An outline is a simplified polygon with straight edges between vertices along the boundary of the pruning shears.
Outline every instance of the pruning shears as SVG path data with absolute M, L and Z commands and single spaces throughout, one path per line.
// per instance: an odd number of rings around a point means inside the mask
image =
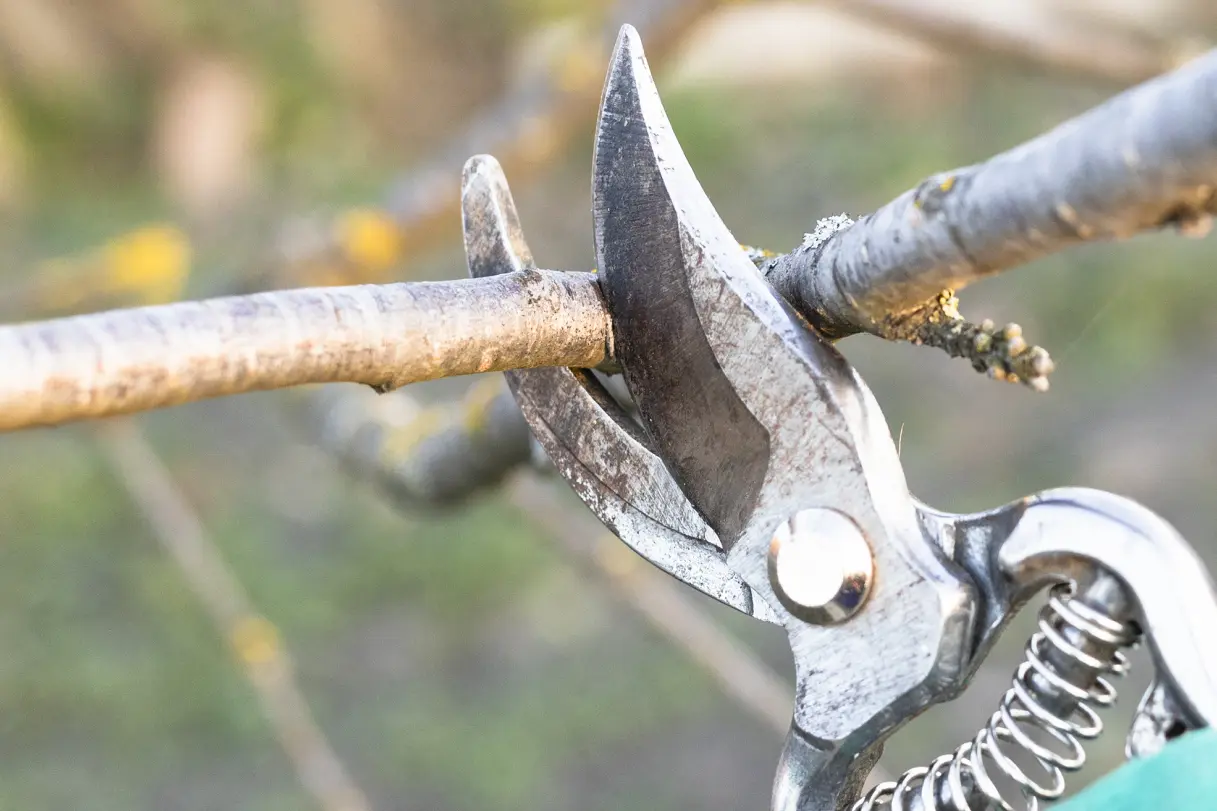
M 1128 667 L 1122 650 L 1145 638 L 1152 652 L 1157 677 L 1139 710 L 1127 743 L 1130 756 L 1147 755 L 1186 730 L 1217 725 L 1217 589 L 1193 550 L 1164 520 L 1132 501 L 1103 492 L 1074 488 L 1045 491 L 978 515 L 954 515 L 932 509 L 910 495 L 892 436 L 872 393 L 843 356 L 777 295 L 720 219 L 689 166 L 667 119 L 635 31 L 626 26 L 614 51 L 599 114 L 593 172 L 594 241 L 601 285 L 614 325 L 614 348 L 632 403 L 616 399 L 593 370 L 551 368 L 508 372 L 506 378 L 538 442 L 588 507 L 632 549 L 672 576 L 743 613 L 786 628 L 796 666 L 795 707 L 773 790 L 773 809 L 809 811 L 883 808 L 960 809 L 1009 808 L 1014 789 L 1028 808 L 1064 793 L 1065 774 L 1082 766 L 1084 742 L 1102 730 L 1096 710 L 1115 700 L 1109 677 Z M 1010 689 L 975 738 L 954 751 L 863 794 L 863 785 L 888 736 L 927 707 L 960 694 L 1013 614 L 1046 585 L 1051 594 Z M 481 155 L 468 162 L 462 182 L 468 267 L 474 276 L 536 269 L 504 177 L 495 160 Z

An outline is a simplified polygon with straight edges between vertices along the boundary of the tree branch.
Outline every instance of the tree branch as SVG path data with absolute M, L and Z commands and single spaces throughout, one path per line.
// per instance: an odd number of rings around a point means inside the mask
M 820 239 L 809 238 L 801 247 L 764 265 L 768 278 L 819 330 L 834 338 L 862 331 L 899 339 L 911 336 L 908 328 L 929 317 L 940 293 L 1085 241 L 1128 237 L 1143 230 L 1174 226 L 1186 233 L 1203 233 L 1217 202 L 1217 51 L 1213 51 L 1178 70 L 1133 89 L 1031 141 L 980 164 L 932 176 L 877 211 Z
M 115 312 L 0 329 L 0 430 L 141 410 L 208 397 L 318 382 L 353 381 L 385 389 L 436 377 L 536 366 L 594 366 L 611 357 L 611 324 L 593 274 L 538 271 L 459 281 L 291 291 Z M 1140 86 L 1016 149 L 974 166 L 933 176 L 871 215 L 815 231 L 798 249 L 763 265 L 768 278 L 786 299 L 830 339 L 864 331 L 891 338 L 951 344 L 962 323 L 944 311 L 945 291 L 1087 240 L 1126 237 L 1143 230 L 1172 226 L 1191 234 L 1204 232 L 1217 203 L 1217 50 L 1166 76 Z
M 461 402 L 423 405 L 403 391 L 382 397 L 347 388 L 327 387 L 316 392 L 303 403 L 309 434 L 323 449 L 338 458 L 356 478 L 371 480 L 399 505 L 413 508 L 449 506 L 500 484 L 509 473 L 532 458 L 531 431 L 502 380 L 497 376 L 474 383 Z
M 529 270 L 482 279 L 288 291 L 117 311 L 0 328 L 0 431 L 139 411 L 211 397 L 322 382 L 359 382 L 384 390 L 427 379 L 507 369 L 557 365 L 595 366 L 611 354 L 611 330 L 607 312 L 592 274 Z

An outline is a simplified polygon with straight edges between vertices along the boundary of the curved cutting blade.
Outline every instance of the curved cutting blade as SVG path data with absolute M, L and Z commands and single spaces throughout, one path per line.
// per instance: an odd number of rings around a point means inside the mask
M 626 25 L 619 37 L 604 94 L 595 145 L 593 204 L 597 257 L 614 325 L 616 354 L 649 435 L 682 489 L 729 549 L 738 539 L 755 510 L 765 480 L 798 475 L 802 494 L 816 488 L 866 487 L 848 421 L 834 395 L 852 403 L 860 385 L 851 368 L 827 342 L 817 338 L 769 287 L 717 214 L 694 175 L 667 119 L 635 31 Z M 816 455 L 816 460 L 790 458 L 801 453 Z
M 589 371 L 560 368 L 508 371 L 506 377 L 529 425 L 559 471 L 594 513 L 629 546 L 660 568 L 710 596 L 745 613 L 773 622 L 772 610 L 727 565 L 723 551 L 651 449 L 643 432 Z M 506 180 L 497 161 L 488 156 L 476 156 L 467 163 L 463 174 L 462 205 L 467 259 L 471 275 L 477 277 L 535 268 Z

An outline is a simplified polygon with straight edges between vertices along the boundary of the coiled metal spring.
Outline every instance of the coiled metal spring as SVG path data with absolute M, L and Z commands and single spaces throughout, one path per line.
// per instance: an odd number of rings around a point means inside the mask
M 1038 629 L 1026 646 L 1026 659 L 1019 667 L 996 712 L 973 739 L 928 765 L 908 770 L 897 780 L 875 786 L 853 806 L 853 811 L 984 811 L 994 808 L 1012 811 L 1013 807 L 993 778 L 999 775 L 1020 789 L 1026 810 L 1038 809 L 1040 800 L 1056 799 L 1065 792 L 1065 773 L 1080 769 L 1086 757 L 1082 742 L 1097 737 L 1104 727 L 1096 709 L 1112 705 L 1117 692 L 1104 675 L 1124 675 L 1129 662 L 1120 649 L 1135 645 L 1140 633 L 1135 623 L 1116 619 L 1127 602 L 1121 586 L 1112 578 L 1100 577 L 1086 592 L 1086 598 L 1075 597 L 1073 585 L 1055 586 L 1039 616 Z M 1026 770 L 1014 757 L 1035 764 Z

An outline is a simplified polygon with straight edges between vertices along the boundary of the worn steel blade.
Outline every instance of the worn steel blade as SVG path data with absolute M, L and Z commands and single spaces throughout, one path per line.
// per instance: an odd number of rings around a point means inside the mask
M 561 474 L 599 518 L 630 547 L 663 570 L 708 595 L 740 611 L 773 622 L 773 612 L 728 566 L 716 539 L 686 499 L 651 448 L 646 435 L 589 371 L 561 368 L 509 371 L 505 375 L 528 423 Z M 497 161 L 488 156 L 476 156 L 467 163 L 463 174 L 462 205 L 467 259 L 471 275 L 476 277 L 535 268 L 505 177 Z
M 614 325 L 616 354 L 624 368 L 626 381 L 657 451 L 693 504 L 730 549 L 755 511 L 764 481 L 799 470 L 803 493 L 819 484 L 831 489 L 865 485 L 848 421 L 835 397 L 837 383 L 846 404 L 856 399 L 857 381 L 851 368 L 827 342 L 819 339 L 771 289 L 718 216 L 697 180 L 670 126 L 635 31 L 626 25 L 618 40 L 604 93 L 595 146 L 593 197 L 597 257 Z M 815 459 L 791 459 L 792 452 L 813 455 Z

